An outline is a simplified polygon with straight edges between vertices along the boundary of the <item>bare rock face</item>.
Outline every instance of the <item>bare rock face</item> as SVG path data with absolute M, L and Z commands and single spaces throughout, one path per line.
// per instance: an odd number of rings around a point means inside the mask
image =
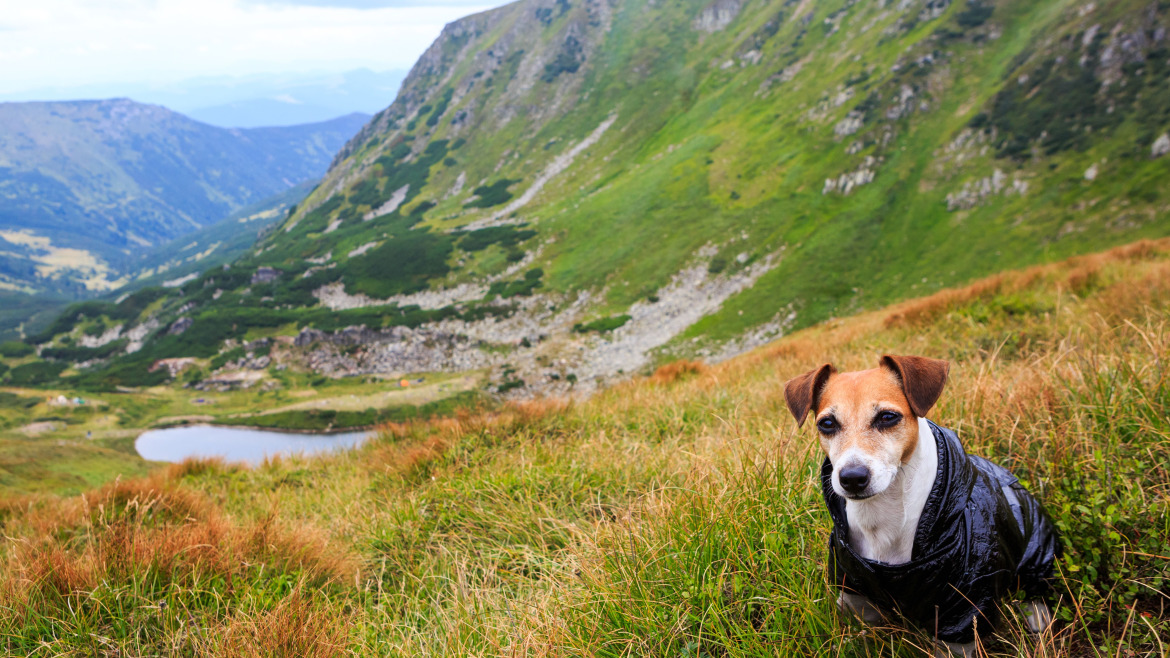
M 717 0 L 701 12 L 692 24 L 695 30 L 712 33 L 722 30 L 732 22 L 740 12 L 741 6 L 740 0 Z
M 256 270 L 251 279 L 252 285 L 259 284 L 269 283 L 279 278 L 280 273 L 276 269 L 269 267 L 261 267 Z
M 189 329 L 195 322 L 189 317 L 182 317 L 175 321 L 168 330 L 168 335 L 180 335 Z
M 855 171 L 842 173 L 839 177 L 826 179 L 822 190 L 822 194 L 838 193 L 842 195 L 848 195 L 856 188 L 873 182 L 876 174 L 877 159 L 871 156 L 866 156 L 861 166 Z
M 1164 133 L 1154 141 L 1151 147 L 1151 158 L 1158 158 L 1170 153 L 1170 133 Z
M 949 193 L 946 197 L 947 210 L 952 212 L 972 209 L 994 196 L 1015 194 L 1024 195 L 1028 190 L 1028 182 L 1015 176 L 1010 179 L 1002 170 L 996 168 L 991 175 L 972 181 L 967 181 L 959 191 Z M 1093 176 L 1096 176 L 1095 165 Z

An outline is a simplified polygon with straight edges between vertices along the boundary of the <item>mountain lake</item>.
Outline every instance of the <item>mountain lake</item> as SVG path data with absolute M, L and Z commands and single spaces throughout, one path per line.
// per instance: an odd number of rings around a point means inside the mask
M 253 466 L 260 465 L 267 457 L 298 455 L 310 456 L 359 446 L 373 434 L 367 431 L 332 434 L 309 434 L 210 426 L 190 426 L 147 431 L 139 436 L 135 444 L 138 454 L 148 461 L 180 462 L 188 458 L 222 458 L 228 462 L 243 462 Z

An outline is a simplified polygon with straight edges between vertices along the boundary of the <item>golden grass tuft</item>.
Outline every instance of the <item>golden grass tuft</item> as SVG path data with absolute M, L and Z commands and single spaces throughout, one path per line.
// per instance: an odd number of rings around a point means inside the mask
M 659 367 L 649 378 L 650 382 L 661 385 L 669 384 L 685 378 L 706 373 L 708 369 L 706 364 L 697 361 L 679 360 Z
M 412 478 L 424 473 L 432 463 L 443 456 L 450 447 L 469 434 L 512 434 L 552 416 L 562 415 L 573 406 L 569 400 L 562 398 L 538 398 L 530 400 L 508 401 L 501 409 L 492 411 L 474 411 L 460 410 L 454 417 L 422 419 L 400 423 L 389 423 L 378 428 L 382 441 L 368 453 L 365 463 L 376 472 Z
M 346 649 L 348 633 L 346 616 L 335 608 L 314 600 L 302 587 L 298 587 L 271 610 L 238 615 L 221 631 L 212 654 L 226 658 L 329 658 L 348 655 Z
M 1034 284 L 1040 279 L 1063 276 L 1062 281 L 1065 288 L 1077 294 L 1084 294 L 1097 284 L 1102 268 L 1111 264 L 1142 261 L 1170 253 L 1170 238 L 1158 240 L 1145 240 L 1099 253 L 1076 257 L 1056 263 L 1030 267 L 1022 270 L 994 275 L 960 288 L 947 289 L 929 296 L 894 305 L 888 311 L 884 322 L 885 328 L 903 328 L 924 326 L 957 307 L 979 299 L 988 299 L 1006 292 L 1018 291 Z

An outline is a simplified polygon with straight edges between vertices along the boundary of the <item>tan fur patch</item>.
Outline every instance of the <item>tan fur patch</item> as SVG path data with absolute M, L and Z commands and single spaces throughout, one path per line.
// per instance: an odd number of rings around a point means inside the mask
M 886 368 L 832 374 L 817 401 L 816 416 L 818 420 L 831 413 L 842 428 L 829 439 L 821 437 L 822 445 L 830 455 L 840 454 L 854 447 L 871 454 L 886 453 L 894 442 L 897 446 L 904 464 L 917 446 L 918 430 L 915 415 L 895 374 Z M 873 427 L 874 417 L 882 410 L 896 411 L 904 417 L 897 426 L 882 431 Z

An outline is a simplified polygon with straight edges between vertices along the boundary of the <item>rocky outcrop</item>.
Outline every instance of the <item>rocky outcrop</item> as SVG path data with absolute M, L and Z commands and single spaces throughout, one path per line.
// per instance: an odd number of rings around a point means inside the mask
M 965 182 L 961 190 L 946 195 L 946 203 L 949 211 L 967 210 L 976 207 L 992 196 L 1018 194 L 1022 195 L 1027 193 L 1028 187 L 1028 182 L 1015 176 L 1009 180 L 1006 174 L 1001 170 L 996 168 L 991 175 L 972 181 Z M 1095 165 L 1092 176 L 1096 176 Z M 1087 179 L 1091 180 L 1086 174 Z
M 168 335 L 180 335 L 187 331 L 195 323 L 190 317 L 182 317 L 172 323 L 168 331 Z
M 742 6 L 740 0 L 716 0 L 712 4 L 702 10 L 692 23 L 693 28 L 698 31 L 709 33 L 720 31 L 727 27 L 738 15 Z
M 280 275 L 279 271 L 271 267 L 259 267 L 251 278 L 251 284 L 253 285 L 270 283 L 279 279 Z
M 876 175 L 875 168 L 877 164 L 877 159 L 871 156 L 867 156 L 860 167 L 856 171 L 846 172 L 835 178 L 826 179 L 822 190 L 822 194 L 838 193 L 842 195 L 848 195 L 857 187 L 871 183 Z
M 1170 153 L 1170 134 L 1164 133 L 1154 141 L 1151 147 L 1151 158 L 1158 158 Z

